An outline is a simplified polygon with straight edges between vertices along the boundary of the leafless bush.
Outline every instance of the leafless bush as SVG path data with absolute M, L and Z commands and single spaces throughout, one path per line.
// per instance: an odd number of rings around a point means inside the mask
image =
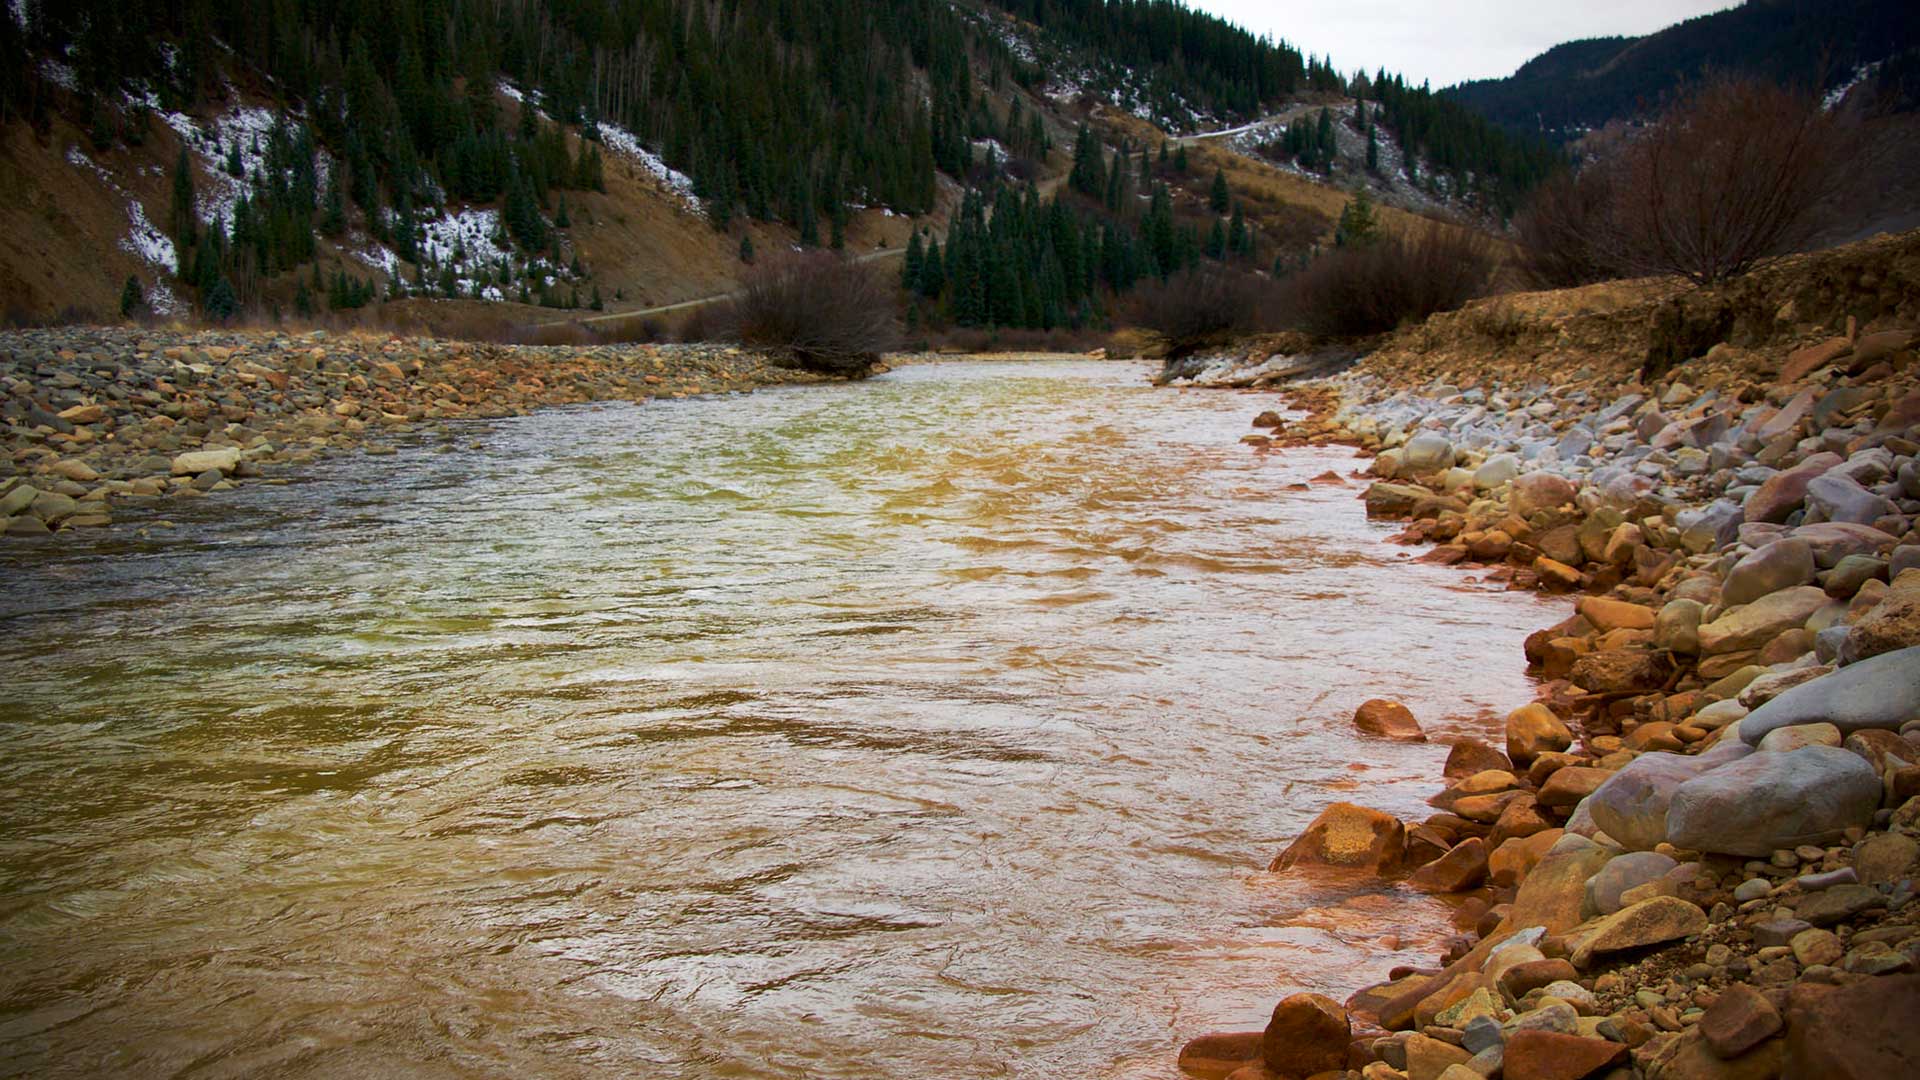
M 1720 76 L 1709 80 L 1665 110 L 1642 135 L 1625 143 L 1612 157 L 1543 187 L 1518 222 L 1524 267 L 1537 285 L 1560 288 L 1615 276 L 1676 274 L 1702 286 L 1730 279 L 1804 247 L 1818 230 L 1822 205 L 1837 193 L 1856 148 L 1851 122 L 1822 108 L 1817 96 L 1749 77 Z
M 1847 133 L 1839 119 L 1822 108 L 1818 97 L 1750 78 L 1723 77 L 1712 80 L 1667 111 L 1646 137 L 1631 146 L 1618 170 L 1620 261 L 1629 271 L 1679 274 L 1700 285 L 1737 276 L 1805 244 L 1817 226 L 1815 210 L 1835 188 L 1848 161 Z
M 731 306 L 733 336 L 743 344 L 785 353 L 797 367 L 820 373 L 856 377 L 869 374 L 882 353 L 898 346 L 901 329 L 895 311 L 896 289 L 868 267 L 834 255 L 818 253 L 770 260 L 749 270 Z
M 1619 276 L 1619 267 L 1610 253 L 1618 249 L 1611 209 L 1615 196 L 1610 168 L 1596 164 L 1576 173 L 1570 171 L 1559 174 L 1535 191 L 1526 207 L 1515 219 L 1519 271 L 1529 287 L 1553 289 L 1576 287 Z
M 1284 308 L 1288 324 L 1321 338 L 1356 338 L 1389 331 L 1404 323 L 1421 320 L 1437 312 L 1458 308 L 1484 291 L 1494 266 L 1493 250 L 1484 236 L 1463 228 L 1431 220 L 1408 235 L 1384 237 L 1365 247 L 1336 249 L 1323 254 L 1284 283 Z
M 1249 273 L 1205 264 L 1163 282 L 1151 281 L 1136 289 L 1128 305 L 1129 322 L 1160 334 L 1166 341 L 1168 359 L 1175 359 L 1230 341 L 1234 336 L 1261 330 L 1273 308 L 1271 283 Z

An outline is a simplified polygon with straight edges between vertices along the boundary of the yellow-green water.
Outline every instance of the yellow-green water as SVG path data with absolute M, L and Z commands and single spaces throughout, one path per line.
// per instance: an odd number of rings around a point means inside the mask
M 1429 900 L 1394 889 L 1337 903 L 1333 889 L 1259 872 L 1326 802 L 1343 797 L 1418 816 L 1445 749 L 1361 740 L 1347 720 L 1366 697 L 1400 697 L 1436 732 L 1491 730 L 1492 714 L 1528 698 L 1519 642 L 1552 617 L 1538 602 L 1471 584 L 1459 571 L 1406 564 L 1345 487 L 1285 485 L 1356 464 L 1345 450 L 1256 454 L 1236 441 L 1269 398 L 1150 390 L 1137 364 L 975 363 L 911 367 L 864 384 L 542 414 L 421 437 L 396 456 L 339 458 L 276 486 L 122 515 L 114 531 L 0 548 L 0 1071 L 55 1076 L 1168 1077 L 1179 1041 L 1209 1029 L 1252 1026 L 1290 988 L 1344 993 L 1392 964 L 1430 957 L 1445 914 Z

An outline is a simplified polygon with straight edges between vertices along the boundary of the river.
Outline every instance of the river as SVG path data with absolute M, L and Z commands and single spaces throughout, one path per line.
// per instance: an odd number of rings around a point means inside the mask
M 1138 363 L 976 362 L 910 366 L 862 384 L 552 411 L 415 435 L 393 456 L 347 455 L 308 467 L 290 483 L 118 513 L 113 530 L 0 547 L 0 1063 L 6 1075 L 811 1078 L 1170 1077 L 1179 1042 L 1208 1029 L 1259 1026 L 1276 998 L 1299 987 L 1343 995 L 1397 958 L 1351 946 L 1397 938 L 1402 962 L 1429 960 L 1446 927 L 1443 906 L 1397 887 L 1354 898 L 1262 867 L 1329 800 L 1348 799 L 1421 816 L 1445 747 L 1368 741 L 1350 730 L 1352 708 L 1373 695 L 1405 700 L 1432 732 L 1492 733 L 1505 709 L 1531 697 L 1519 643 L 1552 609 L 1449 569 L 1413 563 L 1362 515 L 1357 484 L 1289 486 L 1358 464 L 1344 448 L 1258 453 L 1237 442 L 1268 397 L 1150 389 Z

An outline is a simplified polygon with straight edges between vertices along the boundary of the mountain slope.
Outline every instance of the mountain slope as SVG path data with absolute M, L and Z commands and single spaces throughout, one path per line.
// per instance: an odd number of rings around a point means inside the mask
M 1749 0 L 1739 7 L 1690 19 L 1648 36 L 1592 39 L 1561 44 L 1529 61 L 1508 78 L 1473 81 L 1446 89 L 1443 94 L 1509 129 L 1572 137 L 1613 120 L 1641 116 L 1671 95 L 1679 85 L 1708 71 L 1749 73 L 1789 84 L 1837 90 L 1866 70 L 1920 43 L 1920 7 L 1909 0 Z

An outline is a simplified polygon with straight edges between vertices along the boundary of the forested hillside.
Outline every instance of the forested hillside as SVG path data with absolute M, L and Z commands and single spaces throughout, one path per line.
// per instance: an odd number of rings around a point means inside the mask
M 1399 140 L 1406 174 L 1448 201 L 1500 215 L 1558 162 L 1551 153 L 1396 75 L 1342 76 L 1330 62 L 1166 0 L 1009 0 L 993 5 L 924 0 L 143 0 L 20 0 L 0 23 L 0 148 L 22 165 L 21 230 L 0 252 L 0 283 L 17 282 L 60 246 L 108 243 L 110 260 L 81 259 L 36 287 L 42 304 L 74 294 L 75 275 L 107 265 L 124 312 L 306 314 L 416 297 L 600 308 L 629 302 L 636 265 L 654 282 L 692 256 L 686 280 L 707 281 L 752 262 L 759 245 L 842 248 L 856 229 L 869 248 L 921 241 L 907 284 L 914 317 L 1047 327 L 1105 317 L 1109 297 L 1209 258 L 1265 267 L 1314 236 L 1267 237 L 1158 145 L 1099 120 L 1104 108 L 1172 135 L 1266 116 L 1300 101 L 1367 101 L 1365 116 Z M 63 195 L 74 169 L 90 189 L 86 199 Z M 670 223 L 633 201 L 637 193 L 669 208 Z M 668 227 L 672 242 L 632 239 Z
M 1643 116 L 1667 100 L 1684 84 L 1708 72 L 1750 74 L 1785 84 L 1834 90 L 1920 45 L 1920 7 L 1909 0 L 1750 0 L 1737 8 L 1693 18 L 1645 37 L 1589 39 L 1559 45 L 1528 62 L 1508 78 L 1468 82 L 1445 90 L 1444 95 L 1511 130 L 1571 138 L 1613 120 Z

